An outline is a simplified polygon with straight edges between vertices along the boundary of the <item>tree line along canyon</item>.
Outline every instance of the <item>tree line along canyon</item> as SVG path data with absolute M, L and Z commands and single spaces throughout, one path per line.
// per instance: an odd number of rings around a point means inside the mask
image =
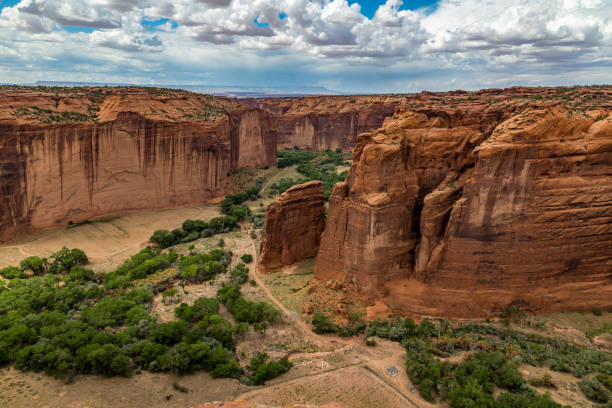
M 1 406 L 33 406 L 17 383 L 52 406 L 108 406 L 192 406 L 218 400 L 235 400 L 222 406 L 281 405 L 307 403 L 341 407 L 518 407 L 611 406 L 612 394 L 612 87 L 515 88 L 405 94 L 233 99 L 168 89 L 139 87 L 34 87 L 4 86 L 0 88 L 0 320 Z M 81 382 L 110 394 L 126 386 L 134 390 L 130 400 L 106 400 L 74 389 Z M 81 343 L 63 338 L 76 329 L 92 334 Z M 96 375 L 129 377 L 115 383 Z

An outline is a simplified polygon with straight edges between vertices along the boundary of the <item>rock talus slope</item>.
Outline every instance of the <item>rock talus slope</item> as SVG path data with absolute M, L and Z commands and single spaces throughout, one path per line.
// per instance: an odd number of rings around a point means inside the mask
M 61 226 L 138 209 L 159 208 L 202 203 L 223 197 L 230 189 L 230 169 L 246 166 L 261 167 L 276 164 L 276 135 L 270 114 L 225 100 L 180 91 L 160 90 L 161 94 L 135 89 L 110 89 L 101 90 L 87 89 L 80 93 L 76 89 L 65 95 L 29 90 L 0 90 L 0 209 L 0 241 L 14 237 L 16 233 L 37 229 Z
M 323 190 L 321 181 L 313 181 L 293 186 L 283 193 L 273 202 L 267 208 L 258 266 L 259 272 L 271 272 L 299 261 L 316 256 L 320 244 L 321 234 L 325 225 L 325 212 Z
M 323 280 L 341 279 L 370 303 L 381 301 L 395 311 L 419 316 L 478 317 L 497 315 L 510 306 L 541 312 L 599 307 L 612 308 L 612 117 L 609 109 L 592 111 L 588 114 L 574 111 L 561 104 L 544 103 L 540 104 L 472 107 L 468 110 L 428 109 L 406 110 L 387 120 L 383 129 L 361 135 L 354 152 L 354 163 L 345 182 L 336 185 L 330 201 L 328 221 L 323 235 L 314 278 Z

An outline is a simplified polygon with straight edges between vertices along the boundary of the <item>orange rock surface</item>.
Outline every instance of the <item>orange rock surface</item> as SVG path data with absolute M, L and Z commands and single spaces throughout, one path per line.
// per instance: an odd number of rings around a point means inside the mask
M 278 148 L 292 148 L 296 146 L 315 150 L 336 149 L 350 150 L 354 147 L 358 134 L 381 126 L 385 118 L 391 116 L 404 100 L 402 95 L 370 95 L 366 96 L 323 96 L 279 98 L 265 98 L 245 99 L 244 102 L 270 112 L 275 116 L 278 133 Z
M 0 242 L 28 230 L 55 227 L 139 209 L 169 207 L 202 203 L 223 197 L 230 189 L 229 170 L 244 166 L 262 167 L 276 164 L 276 135 L 271 115 L 262 111 L 224 99 L 182 91 L 148 88 L 37 88 L 1 87 L 0 93 Z
M 524 88 L 482 91 L 478 93 L 421 94 L 422 103 L 406 102 L 407 108 L 386 120 L 382 129 L 361 135 L 354 151 L 354 163 L 345 182 L 337 184 L 330 199 L 328 219 L 317 260 L 315 279 L 343 281 L 369 303 L 414 316 L 475 317 L 497 316 L 510 305 L 534 312 L 612 308 L 612 92 L 611 88 L 572 88 L 572 98 L 565 98 L 565 90 Z M 459 100 L 451 109 L 448 100 Z
M 313 181 L 303 184 L 292 186 L 267 207 L 258 267 L 259 272 L 271 272 L 299 261 L 316 256 L 318 251 L 322 232 L 325 224 L 325 212 L 323 190 L 321 181 Z

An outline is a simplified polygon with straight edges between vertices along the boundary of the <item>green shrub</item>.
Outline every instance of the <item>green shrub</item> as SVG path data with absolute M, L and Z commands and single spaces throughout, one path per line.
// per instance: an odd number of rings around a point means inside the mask
M 84 265 L 88 263 L 88 258 L 82 250 L 75 248 L 70 250 L 64 246 L 61 250 L 53 254 L 49 259 L 50 262 L 48 268 L 48 273 L 62 273 L 69 272 L 74 267 L 80 265 Z
M 596 377 L 597 380 L 609 390 L 612 391 L 612 375 L 600 373 Z
M 259 353 L 254 357 L 252 358 L 247 370 L 254 372 L 251 378 L 253 385 L 264 385 L 266 381 L 274 378 L 289 370 L 293 365 L 286 356 L 277 361 L 267 362 L 269 356 L 265 353 Z
M 256 323 L 260 323 L 265 321 L 270 322 L 274 321 L 278 317 L 279 312 L 266 302 L 254 302 L 244 299 L 241 295 L 240 290 L 240 286 L 234 283 L 229 284 L 223 284 L 217 293 L 217 297 L 221 303 L 225 304 L 230 312 L 238 322 L 246 322 L 251 324 Z
M 253 258 L 251 254 L 244 254 L 241 256 L 241 260 L 245 263 L 247 264 L 252 262 Z
M 6 279 L 24 279 L 28 277 L 28 275 L 18 268 L 13 266 L 9 266 L 2 269 L 0 269 L 0 275 Z
M 327 333 L 331 333 L 336 331 L 336 327 L 331 322 L 330 318 L 322 312 L 318 311 L 313 314 L 312 323 L 314 327 L 314 332 L 321 334 Z
M 557 386 L 553 383 L 552 378 L 549 374 L 544 374 L 543 376 L 531 378 L 529 381 L 529 384 L 535 387 L 543 387 L 555 389 L 556 387 Z
M 20 262 L 20 267 L 22 271 L 31 271 L 34 275 L 38 276 L 42 275 L 46 272 L 47 268 L 47 263 L 46 259 L 44 260 L 39 257 L 35 256 L 31 256 L 24 259 Z
M 602 387 L 600 383 L 594 380 L 588 379 L 582 379 L 578 384 L 580 388 L 587 398 L 592 401 L 599 403 L 604 403 L 608 402 L 609 397 L 609 393 Z
M 231 269 L 230 274 L 230 278 L 233 282 L 237 284 L 241 284 L 245 283 L 248 279 L 248 277 L 249 271 L 245 264 L 241 263 L 239 263 Z

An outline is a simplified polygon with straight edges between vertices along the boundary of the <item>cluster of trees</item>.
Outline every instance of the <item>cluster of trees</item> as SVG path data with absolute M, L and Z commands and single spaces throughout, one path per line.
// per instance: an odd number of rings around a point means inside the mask
M 134 255 L 115 270 L 102 276 L 105 290 L 120 289 L 128 287 L 134 280 L 143 279 L 157 272 L 164 270 L 169 267 L 178 259 L 178 254 L 173 251 L 163 254 L 160 248 L 153 249 L 147 246 L 146 248 Z
M 215 249 L 206 254 L 193 254 L 181 257 L 179 264 L 178 276 L 184 280 L 193 283 L 199 283 L 213 279 L 219 274 L 227 272 L 227 267 L 231 261 L 232 253 L 221 249 Z
M 190 242 L 200 238 L 209 237 L 218 234 L 233 231 L 239 227 L 238 223 L 247 215 L 245 207 L 239 206 L 244 210 L 244 214 L 239 216 L 233 215 L 227 215 L 213 218 L 208 222 L 201 220 L 187 220 L 182 224 L 182 228 L 178 228 L 171 231 L 165 230 L 156 230 L 150 238 L 150 241 L 154 243 L 161 248 L 167 248 L 182 243 Z
M 272 361 L 268 362 L 269 356 L 265 353 L 259 353 L 251 359 L 250 364 L 245 368 L 252 373 L 249 382 L 253 385 L 263 385 L 267 381 L 276 377 L 288 371 L 293 365 L 291 362 L 289 362 L 287 357 L 284 357 L 277 361 Z
M 492 407 L 496 408 L 515 407 L 561 407 L 546 395 L 539 395 L 529 387 L 518 371 L 518 365 L 524 363 L 536 366 L 547 365 L 553 370 L 570 372 L 579 378 L 599 371 L 595 379 L 581 381 L 581 388 L 587 397 L 597 402 L 607 402 L 609 397 L 601 385 L 612 371 L 612 357 L 604 352 L 584 349 L 561 340 L 517 332 L 488 325 L 472 323 L 452 325 L 443 320 L 435 322 L 425 319 L 419 324 L 409 319 L 388 321 L 379 319 L 372 321 L 366 331 L 366 339 L 375 336 L 401 342 L 407 351 L 406 369 L 412 381 L 417 387 L 421 396 L 432 402 L 438 398 L 448 402 L 451 407 Z M 448 357 L 454 352 L 475 350 L 473 357 L 459 364 L 444 362 L 435 357 Z M 505 391 L 495 399 L 493 392 L 495 386 Z
M 256 302 L 250 301 L 242 297 L 240 290 L 240 285 L 233 283 L 226 283 L 221 286 L 217 293 L 217 297 L 221 303 L 223 303 L 238 322 L 244 322 L 252 324 L 265 322 L 270 323 L 274 321 L 279 315 L 279 311 L 266 302 Z
M 70 273 L 72 269 L 79 266 L 88 264 L 89 262 L 85 253 L 78 248 L 70 249 L 64 247 L 47 258 L 43 258 L 36 256 L 31 256 L 22 260 L 19 267 L 11 266 L 0 269 L 0 275 L 7 279 L 24 278 L 28 276 L 28 272 L 35 276 L 40 276 L 47 273 L 56 274 Z
M 248 276 L 249 270 L 244 263 L 238 263 L 231 269 L 230 273 L 230 277 L 231 281 L 235 283 L 240 285 L 244 283 L 248 280 Z
M 334 185 L 339 182 L 345 180 L 348 173 L 346 170 L 338 174 L 336 171 L 336 167 L 345 163 L 342 151 L 338 149 L 335 151 L 327 150 L 323 153 L 304 150 L 297 150 L 279 150 L 278 155 L 278 167 L 280 168 L 298 164 L 297 171 L 305 177 L 295 179 L 284 178 L 272 186 L 276 190 L 281 193 L 294 185 L 314 180 L 319 180 L 323 183 L 324 196 L 326 200 L 330 197 Z
M 81 373 L 92 373 L 110 376 L 128 376 L 141 370 L 158 371 L 169 371 L 182 374 L 204 369 L 216 377 L 240 378 L 246 374 L 235 357 L 236 342 L 249 330 L 248 323 L 274 319 L 277 313 L 270 305 L 246 301 L 240 295 L 239 288 L 232 287 L 238 293 L 221 291 L 219 298 L 199 298 L 191 306 L 183 303 L 174 310 L 177 320 L 161 324 L 148 313 L 157 289 L 147 283 L 134 287 L 134 280 L 143 278 L 162 268 L 178 264 L 181 271 L 193 265 L 206 265 L 213 262 L 225 269 L 231 258 L 230 253 L 217 249 L 207 254 L 186 256 L 179 259 L 175 252 L 163 253 L 158 249 L 147 248 L 133 256 L 113 272 L 101 278 L 75 264 L 85 259 L 79 252 L 63 251 L 52 259 L 57 261 L 53 274 L 19 276 L 6 283 L 0 283 L 0 365 L 14 364 L 17 369 L 40 371 L 66 378 Z M 264 358 L 261 364 L 252 364 L 247 382 L 259 384 L 288 370 L 292 365 L 285 359 L 269 362 Z M 218 315 L 220 301 L 232 305 L 231 309 L 240 323 L 235 325 Z M 26 266 L 36 265 L 29 260 Z
M 309 150 L 300 150 L 296 148 L 292 150 L 290 149 L 286 149 L 278 150 L 278 156 L 277 167 L 280 168 L 288 167 L 295 164 L 299 164 L 304 162 L 308 162 L 316 158 L 318 154 L 317 152 Z
M 362 332 L 366 327 L 365 323 L 358 315 L 350 316 L 349 323 L 345 325 L 340 325 L 332 322 L 330 318 L 322 312 L 318 311 L 313 314 L 312 321 L 314 331 L 319 334 L 334 333 L 342 337 L 349 337 Z

